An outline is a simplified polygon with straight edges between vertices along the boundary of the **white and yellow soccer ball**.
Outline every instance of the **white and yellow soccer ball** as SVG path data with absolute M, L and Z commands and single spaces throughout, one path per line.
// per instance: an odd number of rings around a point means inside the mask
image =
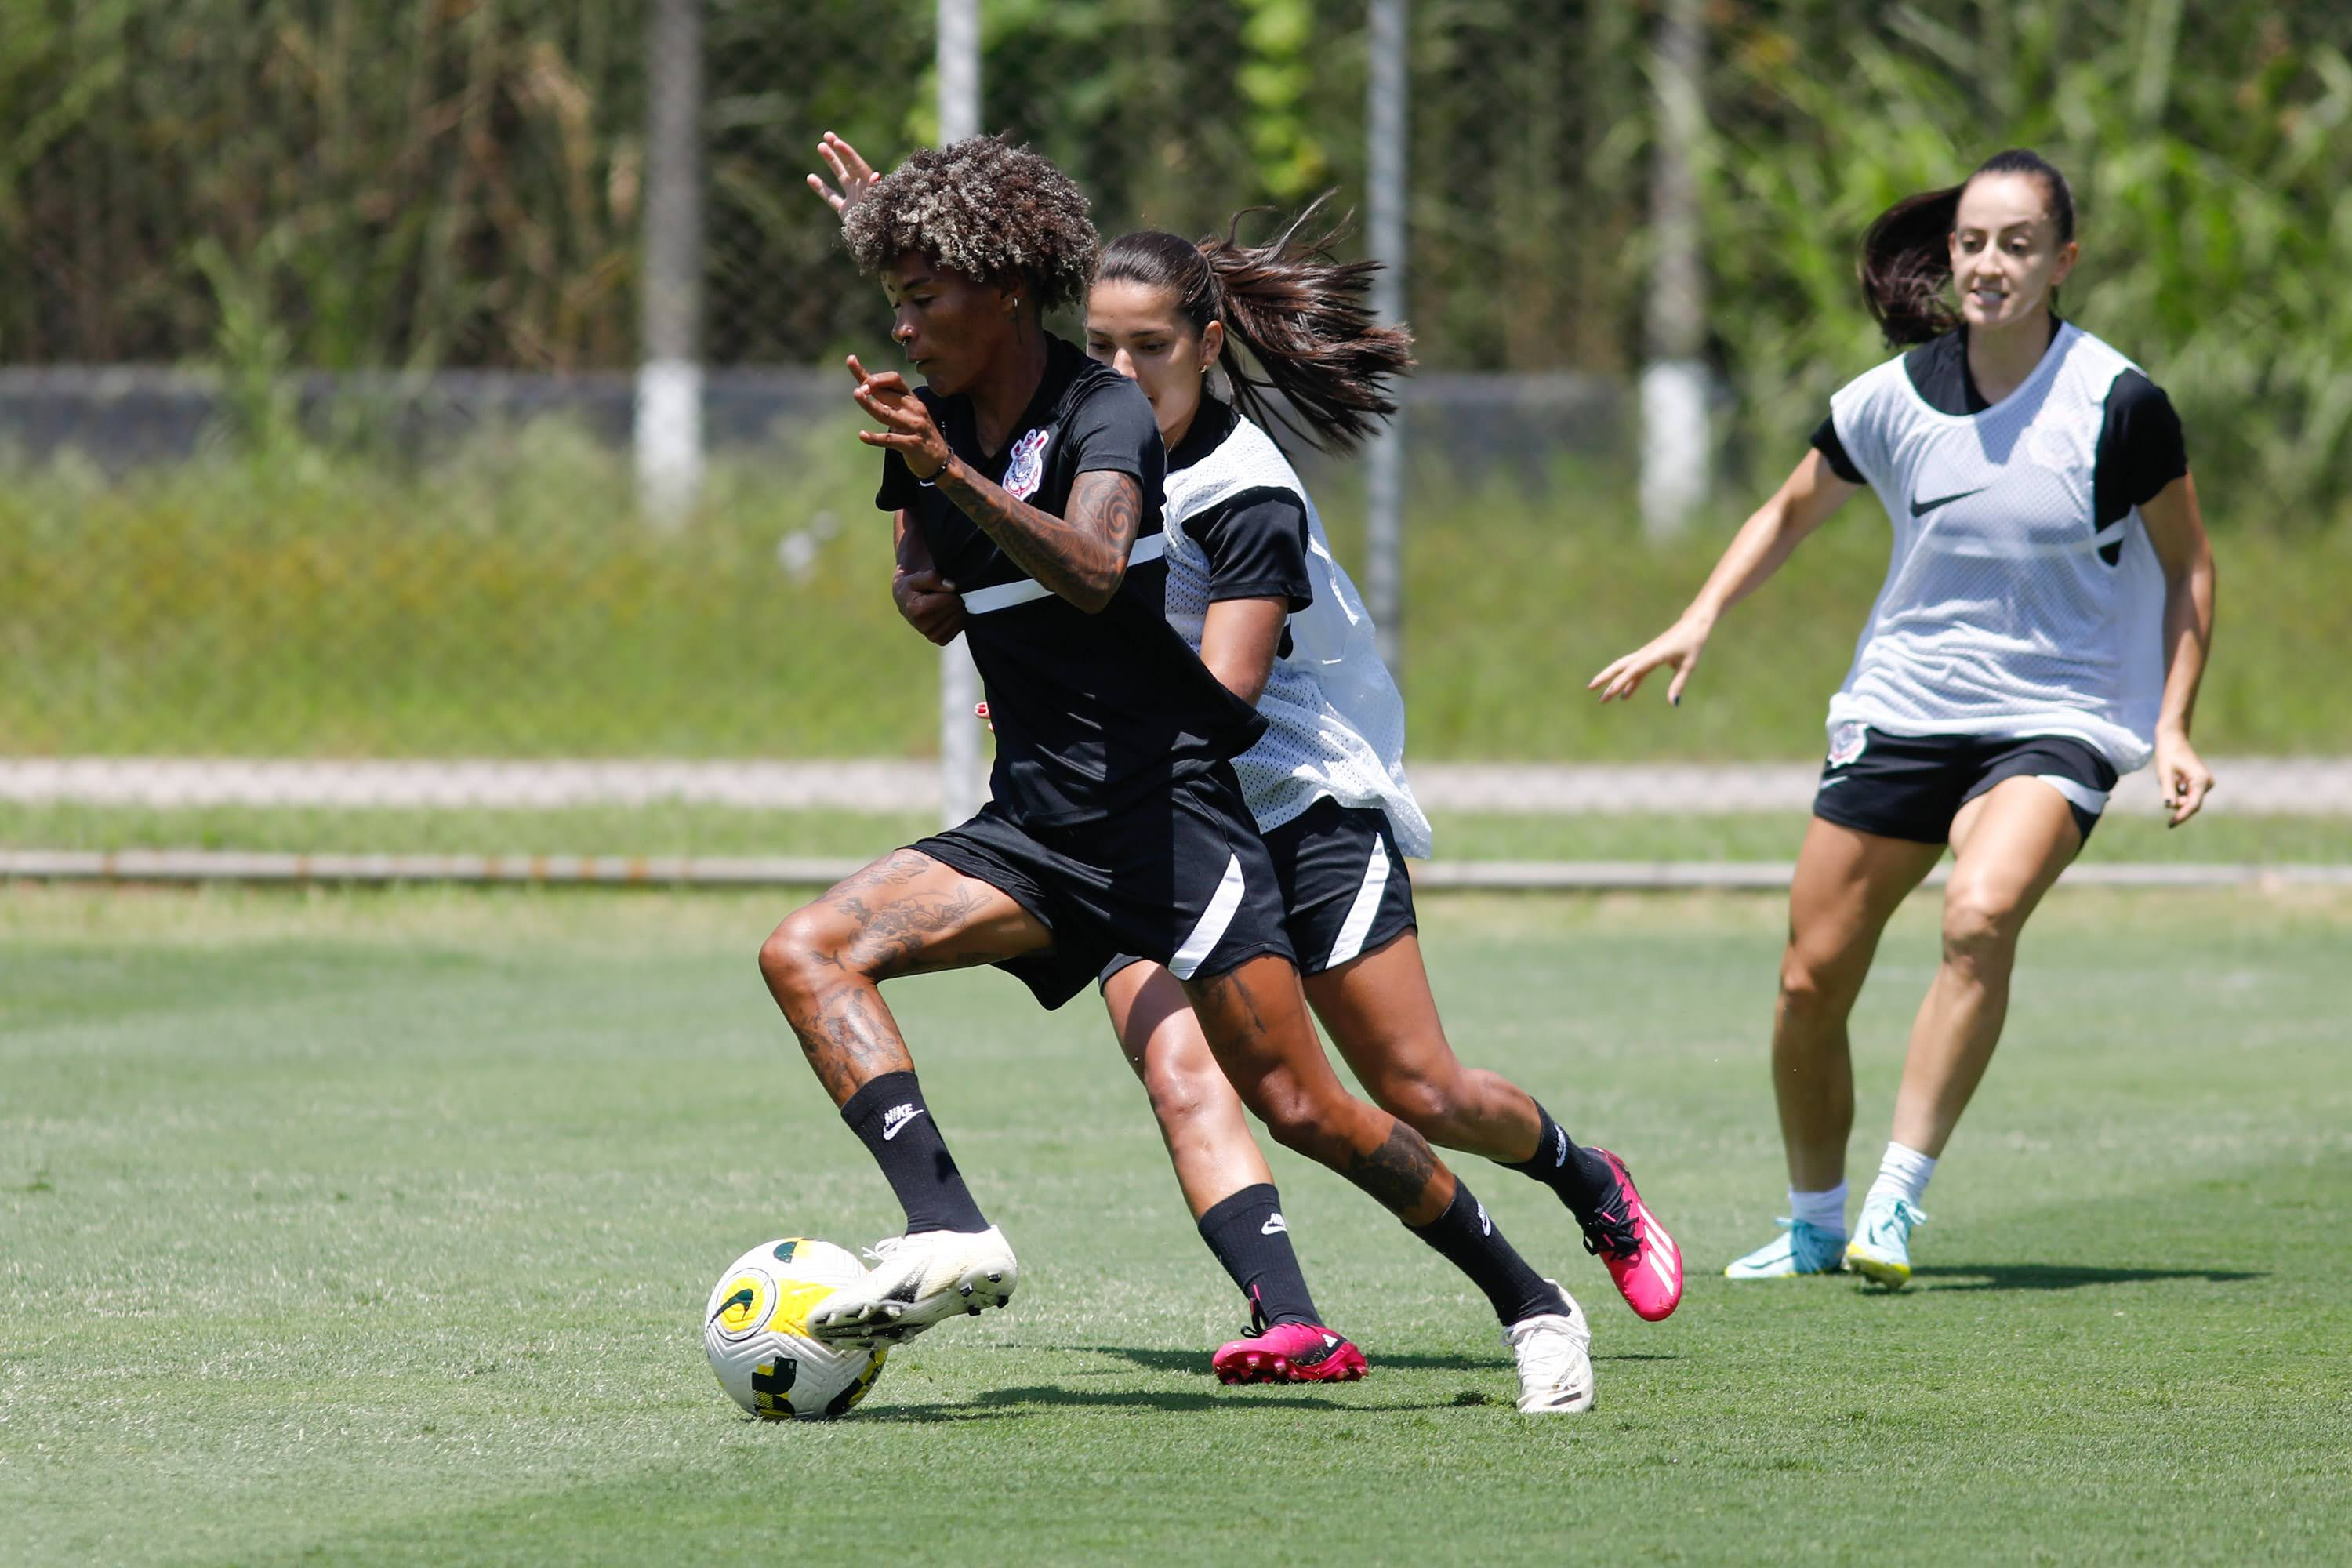
M 836 1289 L 863 1278 L 867 1269 L 847 1250 L 822 1240 L 790 1237 L 756 1247 L 735 1261 L 713 1289 L 706 1309 L 705 1343 L 709 1361 L 723 1388 L 742 1408 L 766 1420 L 823 1418 L 845 1415 L 868 1394 L 887 1358 L 885 1348 L 835 1347 L 820 1342 L 807 1332 L 807 1314 Z

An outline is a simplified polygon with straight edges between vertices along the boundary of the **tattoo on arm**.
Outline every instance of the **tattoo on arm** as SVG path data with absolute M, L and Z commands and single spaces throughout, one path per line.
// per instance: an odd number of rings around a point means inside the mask
M 1066 517 L 1057 517 L 1021 501 L 957 460 L 942 470 L 935 482 L 975 525 L 988 534 L 1025 573 L 1056 595 L 1090 612 L 1104 608 L 1118 587 L 1140 526 L 1141 492 L 1134 476 L 1098 469 L 1079 474 L 1072 488 Z
M 1399 1121 L 1381 1147 L 1370 1152 L 1351 1152 L 1342 1173 L 1392 1213 L 1402 1216 L 1419 1205 L 1438 1168 L 1427 1142 L 1413 1130 Z

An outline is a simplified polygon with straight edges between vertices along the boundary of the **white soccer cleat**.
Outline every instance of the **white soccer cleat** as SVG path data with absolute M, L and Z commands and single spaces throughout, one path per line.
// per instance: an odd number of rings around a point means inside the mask
M 866 1252 L 876 1264 L 864 1279 L 835 1290 L 808 1314 L 809 1332 L 828 1343 L 867 1345 L 901 1342 L 948 1317 L 1006 1304 L 1017 1280 L 1017 1262 L 1001 1230 L 993 1226 L 979 1233 L 929 1231 L 885 1239 Z
M 1595 1381 L 1590 1355 L 1590 1331 L 1584 1313 L 1570 1295 L 1555 1281 L 1546 1281 L 1559 1291 L 1566 1311 L 1536 1315 L 1513 1323 L 1504 1331 L 1504 1339 L 1514 1353 L 1520 1386 L 1517 1409 L 1524 1414 L 1579 1413 L 1591 1409 L 1596 1400 Z

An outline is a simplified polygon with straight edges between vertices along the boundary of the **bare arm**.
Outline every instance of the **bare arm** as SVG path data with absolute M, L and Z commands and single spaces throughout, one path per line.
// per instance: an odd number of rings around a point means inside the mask
M 1668 690 L 1669 702 L 1677 704 L 1719 615 L 1759 587 L 1791 555 L 1798 545 L 1860 488 L 1839 478 L 1818 450 L 1810 450 L 1778 491 L 1747 520 L 1678 623 L 1642 648 L 1612 662 L 1587 684 L 1605 700 L 1631 698 L 1649 672 L 1669 664 L 1676 670 Z
M 852 397 L 886 429 L 859 432 L 865 444 L 897 451 L 917 479 L 935 485 L 1025 573 L 1051 591 L 1091 615 L 1108 606 L 1120 584 L 1140 525 L 1142 491 L 1135 477 L 1108 469 L 1080 473 L 1072 486 L 1066 516 L 1055 516 L 1024 502 L 976 473 L 954 455 L 926 408 L 895 371 L 869 375 L 854 354 L 846 362 L 857 383 Z
M 1205 615 L 1200 657 L 1216 679 L 1237 697 L 1255 706 L 1262 695 L 1277 652 L 1289 605 L 1286 601 L 1270 598 L 1241 598 L 1211 603 Z
M 2142 521 L 2163 571 L 2167 587 L 2163 620 L 2167 675 L 2155 739 L 2155 768 L 2170 826 L 2179 826 L 2196 814 L 2215 783 L 2189 740 L 2194 706 L 2211 643 L 2215 609 L 2216 571 L 2191 476 L 2184 474 L 2139 508 Z
M 894 514 L 895 568 L 891 586 L 893 601 L 903 619 L 935 644 L 945 646 L 962 632 L 966 613 L 957 586 L 938 572 L 921 531 L 909 526 L 907 512 L 902 509 Z

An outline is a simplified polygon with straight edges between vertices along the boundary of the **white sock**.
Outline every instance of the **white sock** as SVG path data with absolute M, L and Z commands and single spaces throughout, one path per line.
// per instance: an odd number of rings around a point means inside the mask
M 1926 1189 L 1937 1163 L 1937 1160 L 1897 1142 L 1890 1142 L 1869 1194 L 1874 1196 L 1882 1193 L 1906 1200 L 1916 1208 L 1921 1204 Z
M 1842 1180 L 1834 1188 L 1820 1192 L 1802 1192 L 1791 1187 L 1789 1192 L 1791 1216 L 1798 1221 L 1842 1237 L 1847 1234 L 1845 1214 L 1848 1194 L 1847 1184 Z

